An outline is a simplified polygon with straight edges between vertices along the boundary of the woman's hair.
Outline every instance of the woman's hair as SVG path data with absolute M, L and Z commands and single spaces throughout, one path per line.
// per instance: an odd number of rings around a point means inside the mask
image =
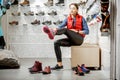
M 74 5 L 77 9 L 78 11 L 79 8 L 77 3 L 72 3 L 68 6 L 71 7 L 69 6 Z

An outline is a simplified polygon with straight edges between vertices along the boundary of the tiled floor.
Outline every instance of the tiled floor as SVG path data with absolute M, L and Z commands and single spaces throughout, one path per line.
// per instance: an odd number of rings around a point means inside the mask
M 43 75 L 42 73 L 34 74 L 30 74 L 28 70 L 28 68 L 32 66 L 33 65 L 35 60 L 38 60 L 42 62 L 43 64 L 43 69 L 46 66 L 54 66 L 56 64 L 56 60 L 54 59 L 20 59 L 21 66 L 20 69 L 14 69 L 0 70 L 0 80 L 110 80 L 109 77 L 107 77 L 103 75 L 103 71 L 101 70 L 95 70 L 90 72 L 90 74 L 85 74 L 85 76 L 81 76 L 75 75 L 73 71 L 71 70 L 70 59 L 63 59 L 63 61 L 64 69 L 57 71 L 52 71 L 52 73 L 47 75 Z

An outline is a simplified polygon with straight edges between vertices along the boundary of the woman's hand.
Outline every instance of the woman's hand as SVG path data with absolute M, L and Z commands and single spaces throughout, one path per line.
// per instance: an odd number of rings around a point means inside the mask
M 78 31 L 74 29 L 69 29 L 72 31 L 76 32 L 77 34 Z
M 84 31 L 78 31 L 74 29 L 70 29 L 70 30 L 80 34 L 84 34 Z

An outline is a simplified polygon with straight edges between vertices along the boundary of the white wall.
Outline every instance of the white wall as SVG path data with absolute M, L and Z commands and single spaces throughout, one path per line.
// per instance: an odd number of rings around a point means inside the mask
M 44 20 L 43 17 L 39 17 L 35 16 L 31 17 L 32 16 L 28 17 L 24 16 L 24 11 L 25 11 L 30 8 L 32 10 L 36 12 L 36 7 L 37 6 L 33 5 L 32 6 L 28 8 L 29 7 L 20 7 L 22 6 L 11 7 L 11 8 L 8 12 L 7 10 L 7 15 L 4 16 L 3 21 L 3 26 L 7 26 L 8 27 L 4 27 L 5 39 L 7 39 L 8 49 L 12 50 L 18 57 L 23 58 L 45 58 L 45 57 L 49 58 L 53 58 L 55 57 L 54 46 L 54 44 L 53 46 L 54 41 L 60 38 L 65 37 L 64 35 L 60 36 L 61 37 L 57 36 L 56 35 L 55 40 L 49 40 L 47 36 L 47 35 L 42 32 L 42 26 L 44 25 L 34 26 L 29 23 L 34 20 L 36 18 L 42 21 Z M 95 44 L 99 44 L 101 49 L 101 58 L 102 70 L 103 70 L 106 77 L 109 77 L 110 67 L 110 37 L 104 37 L 100 36 L 99 27 L 100 29 L 101 23 L 95 23 L 94 25 L 90 26 L 89 25 L 90 33 L 90 34 L 86 36 L 85 41 L 85 43 Z M 61 14 L 68 14 L 67 7 L 68 9 L 68 4 L 69 4 L 76 1 L 70 0 L 66 0 L 65 3 L 67 3 L 65 7 L 60 8 L 61 7 L 56 7 L 54 8 L 58 10 L 58 12 L 61 12 L 59 15 L 61 15 L 56 18 L 57 17 L 49 18 L 52 19 L 54 21 L 57 19 L 64 19 L 64 16 Z M 63 58 L 69 58 L 71 57 L 71 53 L 70 48 L 64 48 L 66 47 L 60 49 L 62 49 L 62 54 Z M 93 7 L 89 12 L 90 16 L 96 9 L 96 12 L 99 12 L 99 3 L 98 3 L 93 6 Z M 85 19 L 88 14 L 85 14 L 85 9 L 91 4 L 87 3 L 87 6 L 83 9 L 80 7 L 79 13 L 85 17 Z M 9 22 L 13 20 L 19 20 L 19 25 L 17 26 L 11 26 L 10 27 Z M 14 13 L 16 12 L 19 11 L 21 12 L 21 16 L 12 16 L 11 13 L 14 12 Z M 43 1 L 35 0 L 37 5 L 40 2 L 44 3 L 48 1 L 47 0 Z M 40 9 L 53 9 L 54 7 L 48 8 L 50 7 L 44 8 L 37 7 Z M 51 25 L 50 27 L 56 27 L 55 25 Z M 63 8 L 67 9 L 63 11 L 62 12 L 60 11 L 63 10 Z M 32 0 L 30 0 L 31 2 L 32 5 Z M 58 1 L 54 0 L 56 1 L 54 3 Z M 89 0 L 90 3 L 91 0 Z M 6 23 L 7 20 L 7 25 Z M 39 6 L 41 6 L 40 4 Z
M 50 40 L 46 34 L 44 32 L 43 34 L 42 27 L 45 26 L 41 23 L 46 20 L 57 21 L 58 19 L 62 20 L 66 17 L 63 14 L 64 9 L 66 9 L 66 6 L 62 7 L 46 7 L 46 6 L 42 4 L 45 3 L 49 0 L 28 0 L 30 1 L 30 5 L 29 7 L 27 6 L 23 7 L 19 5 L 20 6 L 12 6 L 8 12 L 7 13 L 7 31 L 8 49 L 12 50 L 18 57 L 23 58 L 37 58 L 35 57 L 41 58 L 46 57 L 55 58 L 54 45 L 53 47 L 54 40 Z M 46 15 L 44 16 L 35 16 L 37 15 L 31 16 L 26 16 L 23 14 L 30 10 L 35 12 L 36 13 L 41 10 L 43 10 L 44 11 Z M 62 50 L 62 54 L 63 58 L 69 58 L 71 57 L 70 52 L 70 48 L 61 48 Z M 53 10 L 56 10 L 59 15 L 55 16 L 48 16 L 47 13 Z M 40 20 L 41 24 L 39 25 L 31 25 L 31 21 L 32 22 L 36 19 Z M 14 21 L 16 20 L 19 21 L 19 25 L 9 25 L 9 22 Z M 16 13 L 19 12 L 22 14 L 19 16 L 12 16 L 11 13 Z M 63 35 L 59 37 L 55 37 L 55 40 L 60 39 L 58 38 L 66 37 Z M 58 27 L 53 24 L 48 27 Z M 55 3 L 58 1 L 56 0 L 53 2 Z M 21 2 L 25 1 L 23 0 L 19 1 Z
M 117 60 L 116 65 L 116 76 L 118 80 L 120 80 L 120 9 L 119 8 L 120 0 L 115 1 L 117 2 L 117 7 L 116 5 L 117 9 L 117 18 L 116 31 L 116 62 Z
M 7 24 L 4 25 L 7 25 L 7 37 L 8 43 L 7 41 L 8 47 L 8 49 L 12 50 L 18 57 L 23 58 L 42 57 L 40 58 L 47 57 L 55 57 L 54 46 L 53 47 L 54 40 L 49 40 L 47 36 L 47 35 L 42 32 L 42 24 L 40 25 L 36 25 L 36 26 L 29 24 L 37 18 L 38 19 L 42 22 L 41 23 L 45 20 L 48 20 L 57 21 L 58 19 L 63 20 L 65 18 L 64 14 L 68 14 L 69 13 L 69 9 L 68 8 L 70 3 L 74 2 L 78 2 L 79 4 L 79 0 L 74 1 L 72 0 L 65 0 L 65 6 L 58 6 L 46 7 L 43 3 L 47 2 L 48 0 L 30 0 L 30 7 L 24 6 L 26 7 L 22 7 L 19 5 L 20 6 L 15 6 L 11 7 L 11 8 L 7 13 Z M 41 10 L 45 11 L 45 15 L 46 14 L 52 10 L 57 10 L 57 11 L 59 15 L 55 16 L 49 16 L 47 15 L 39 17 L 35 15 L 34 16 L 30 16 L 28 17 L 23 14 L 28 11 L 31 10 L 35 12 L 35 13 Z M 98 39 L 97 35 L 97 31 L 96 32 L 97 27 L 93 26 L 95 27 L 91 27 L 91 35 L 90 34 L 88 37 L 91 41 L 90 37 L 94 34 L 96 34 L 95 36 L 92 36 L 93 39 L 94 37 L 95 42 L 87 41 L 90 43 L 98 44 L 97 43 L 97 39 Z M 63 58 L 70 58 L 71 56 L 70 52 L 71 54 L 70 48 L 62 48 L 62 54 Z M 15 26 L 8 25 L 10 24 L 8 23 L 14 20 L 18 20 L 19 21 L 19 25 Z M 15 12 L 19 12 L 22 14 L 19 16 L 12 16 L 11 13 L 17 13 Z M 85 11 L 83 10 L 78 12 L 85 17 L 88 15 L 82 14 Z M 65 37 L 64 35 L 60 36 L 56 36 L 55 39 L 56 40 L 60 38 Z M 99 12 L 99 8 L 95 6 L 97 9 L 92 9 L 94 13 L 94 11 L 95 11 Z M 88 5 L 89 7 L 91 3 L 89 3 L 83 8 L 87 8 Z M 58 27 L 53 24 L 48 27 Z M 54 6 L 57 1 L 58 0 L 54 0 Z M 92 2 L 95 0 L 90 1 L 88 2 Z M 22 2 L 23 0 L 19 1 Z

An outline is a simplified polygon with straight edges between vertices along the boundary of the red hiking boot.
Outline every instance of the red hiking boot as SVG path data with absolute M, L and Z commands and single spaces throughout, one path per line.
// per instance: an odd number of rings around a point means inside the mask
M 42 70 L 42 63 L 38 61 L 35 61 L 34 65 L 30 68 L 29 67 L 29 72 L 32 73 L 40 73 Z
M 50 74 L 51 73 L 51 69 L 49 65 L 48 67 L 45 67 L 43 72 L 41 73 L 46 74 Z
M 43 29 L 43 31 L 47 34 L 50 39 L 54 39 L 55 33 L 54 31 L 47 26 L 44 26 Z

